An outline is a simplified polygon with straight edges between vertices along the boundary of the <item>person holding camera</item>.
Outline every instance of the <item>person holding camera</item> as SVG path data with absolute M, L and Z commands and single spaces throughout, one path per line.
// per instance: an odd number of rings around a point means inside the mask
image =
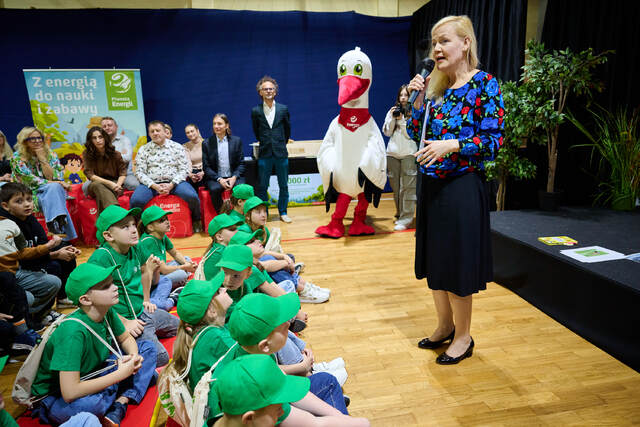
M 408 136 L 406 128 L 406 122 L 412 111 L 408 104 L 409 94 L 406 85 L 402 85 L 398 92 L 396 102 L 388 112 L 382 129 L 383 133 L 390 138 L 387 148 L 387 174 L 393 191 L 396 211 L 395 216 L 396 220 L 394 230 L 400 231 L 405 230 L 409 227 L 413 220 L 416 202 L 416 184 L 417 168 L 414 154 L 417 150 L 417 144 Z

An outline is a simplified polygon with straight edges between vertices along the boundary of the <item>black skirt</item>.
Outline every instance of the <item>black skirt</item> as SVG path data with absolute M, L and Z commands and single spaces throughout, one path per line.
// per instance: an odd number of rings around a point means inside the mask
M 426 278 L 430 289 L 448 291 L 463 297 L 486 289 L 486 283 L 492 280 L 493 273 L 488 195 L 482 180 L 476 173 L 468 173 L 461 176 L 443 179 L 434 179 L 419 172 L 416 231 L 415 274 L 418 279 Z

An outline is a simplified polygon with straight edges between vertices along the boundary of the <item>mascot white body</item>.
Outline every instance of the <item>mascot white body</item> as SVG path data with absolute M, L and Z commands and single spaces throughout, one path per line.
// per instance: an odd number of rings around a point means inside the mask
M 338 81 L 339 91 L 338 102 L 341 107 L 340 115 L 332 121 L 324 138 L 317 157 L 318 168 L 322 178 L 327 212 L 331 203 L 336 202 L 336 209 L 329 224 L 316 228 L 316 233 L 324 237 L 339 238 L 345 234 L 343 219 L 352 198 L 357 198 L 358 202 L 355 209 L 353 222 L 349 228 L 349 235 L 366 235 L 375 233 L 373 227 L 365 224 L 366 213 L 370 202 L 377 206 L 386 181 L 386 152 L 381 132 L 368 110 L 368 95 L 372 79 L 372 71 L 370 59 L 357 47 L 342 55 L 338 62 Z

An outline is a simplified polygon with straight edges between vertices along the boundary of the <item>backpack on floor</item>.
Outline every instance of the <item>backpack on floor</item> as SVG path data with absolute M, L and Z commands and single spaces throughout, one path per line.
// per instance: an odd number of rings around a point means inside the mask
M 52 324 L 47 327 L 40 340 L 29 354 L 22 366 L 20 368 L 16 377 L 12 391 L 12 398 L 15 403 L 32 408 L 35 403 L 47 397 L 47 395 L 36 397 L 31 395 L 31 389 L 37 374 L 45 347 L 50 337 L 60 324 L 66 321 L 75 321 L 80 323 L 88 329 L 114 354 L 121 360 L 122 354 L 117 344 L 117 342 L 109 325 L 107 323 L 109 332 L 110 332 L 118 350 L 116 350 L 110 345 L 82 320 L 75 318 L 68 318 L 67 315 L 60 315 Z M 84 380 L 95 377 L 112 368 L 112 364 L 82 377 L 79 380 Z
M 201 378 L 194 389 L 193 397 L 185 380 L 190 370 L 193 350 L 199 338 L 205 330 L 214 326 L 206 326 L 197 336 L 193 342 L 189 351 L 187 365 L 183 373 L 179 373 L 172 362 L 165 368 L 157 384 L 160 403 L 169 417 L 183 427 L 200 427 L 206 424 L 209 411 L 214 409 L 207 406 L 211 382 L 216 381 L 211 379 L 213 372 L 217 366 L 237 344 L 232 345 L 228 350 Z

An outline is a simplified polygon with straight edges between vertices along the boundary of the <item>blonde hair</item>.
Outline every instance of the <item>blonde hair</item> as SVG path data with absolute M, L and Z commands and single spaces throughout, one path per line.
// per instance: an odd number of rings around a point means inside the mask
M 262 238 L 260 239 L 254 239 L 256 240 L 260 240 L 263 245 L 266 244 L 267 240 L 267 236 L 266 229 L 265 225 L 259 225 L 254 223 L 251 219 L 251 215 L 254 209 L 259 208 L 257 207 L 262 206 L 264 205 L 259 205 L 250 210 L 245 216 L 245 221 L 252 231 L 253 232 L 257 230 L 262 230 Z
M 470 43 L 469 49 L 467 51 L 466 59 L 469 70 L 475 69 L 479 63 L 477 52 L 477 42 L 472 22 L 467 15 L 455 16 L 446 16 L 440 20 L 432 27 L 431 34 L 432 40 L 436 30 L 440 27 L 447 24 L 453 24 L 456 35 L 462 39 L 468 38 Z M 435 98 L 438 102 L 442 100 L 444 92 L 453 82 L 450 82 L 448 76 L 441 71 L 436 67 L 432 72 L 426 95 L 429 99 Z M 429 57 L 435 60 L 432 43 Z
M 21 159 L 28 162 L 32 160 L 33 156 L 30 152 L 27 145 L 25 141 L 29 136 L 29 135 L 35 131 L 39 133 L 43 140 L 43 146 L 45 150 L 48 158 L 50 154 L 50 147 L 46 144 L 45 140 L 45 136 L 42 131 L 35 127 L 26 126 L 18 133 L 17 137 L 17 141 L 15 146 L 16 150 L 19 154 Z
M 214 296 L 211 300 L 210 304 L 201 321 L 196 325 L 189 324 L 181 320 L 179 325 L 173 350 L 173 357 L 171 362 L 163 371 L 160 376 L 161 380 L 165 371 L 168 372 L 167 369 L 171 366 L 176 372 L 181 373 L 186 369 L 189 353 L 192 348 L 194 337 L 201 329 L 207 326 L 224 327 L 225 321 L 224 316 L 220 316 L 224 311 L 223 307 L 216 301 Z M 214 317 L 209 315 L 209 310 L 213 306 L 215 313 Z

